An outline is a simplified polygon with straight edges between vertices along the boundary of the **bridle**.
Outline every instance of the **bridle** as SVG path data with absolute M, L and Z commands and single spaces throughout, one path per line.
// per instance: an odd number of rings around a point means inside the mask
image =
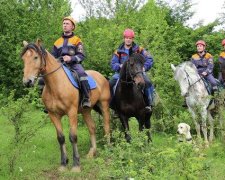
M 29 43 L 23 50 L 21 54 L 21 57 L 25 54 L 28 49 L 32 49 L 36 52 L 38 53 L 41 58 L 41 64 L 39 70 L 38 76 L 36 78 L 40 77 L 44 77 L 48 75 L 52 74 L 58 70 L 62 67 L 62 64 L 54 70 L 45 74 L 42 74 L 42 73 L 46 68 L 46 61 L 45 57 L 47 53 L 45 49 L 41 46 L 40 45 L 40 49 L 36 44 L 32 43 Z
M 185 95 L 186 97 L 190 89 L 191 88 L 198 82 L 203 79 L 203 76 L 199 76 L 201 77 L 193 83 L 191 84 L 190 80 L 190 76 L 186 70 L 183 71 L 185 72 L 188 82 L 188 86 L 189 84 L 188 89 L 188 90 L 186 94 Z
M 120 80 L 122 83 L 131 84 L 135 84 L 134 78 L 139 74 L 143 74 L 143 71 L 141 70 L 134 73 L 131 72 L 131 68 L 129 67 L 131 67 L 130 62 L 128 59 L 124 64 L 126 67 L 125 66 L 126 70 L 126 80 L 124 80 L 120 79 Z M 132 80 L 129 80 L 130 79 Z

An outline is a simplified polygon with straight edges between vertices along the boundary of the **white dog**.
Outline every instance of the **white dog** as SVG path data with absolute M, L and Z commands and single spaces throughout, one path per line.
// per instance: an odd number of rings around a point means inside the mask
M 177 132 L 179 135 L 179 142 L 185 142 L 192 143 L 192 137 L 190 131 L 190 126 L 188 124 L 184 123 L 180 123 L 178 124 L 178 128 Z

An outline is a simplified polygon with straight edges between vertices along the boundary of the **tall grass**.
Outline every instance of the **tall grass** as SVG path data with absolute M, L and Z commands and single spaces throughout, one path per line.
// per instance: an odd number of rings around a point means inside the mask
M 68 171 L 62 173 L 57 170 L 60 163 L 60 154 L 58 142 L 57 143 L 55 128 L 47 117 L 39 110 L 28 105 L 18 120 L 21 121 L 19 134 L 29 134 L 29 132 L 35 130 L 34 134 L 28 138 L 15 141 L 15 135 L 18 133 L 14 125 L 6 114 L 0 113 L 0 179 L 128 179 L 130 178 L 139 179 L 223 179 L 225 172 L 225 168 L 224 164 L 225 158 L 225 149 L 224 144 L 217 140 L 207 149 L 201 149 L 196 150 L 195 146 L 183 143 L 178 143 L 175 133 L 168 134 L 158 131 L 153 131 L 153 142 L 149 144 L 145 132 L 138 132 L 138 127 L 137 122 L 133 119 L 130 120 L 132 143 L 126 143 L 123 134 L 116 130 L 112 131 L 112 143 L 107 145 L 101 141 L 103 134 L 102 122 L 97 115 L 93 113 L 96 122 L 97 130 L 98 154 L 94 159 L 85 158 L 90 146 L 89 134 L 86 126 L 85 126 L 81 117 L 79 117 L 78 138 L 78 147 L 81 158 L 81 166 L 82 172 L 75 174 L 69 171 L 72 165 L 72 148 L 69 141 L 69 125 L 67 117 L 62 119 L 65 134 L 69 160 Z M 46 123 L 41 128 L 35 129 L 43 121 Z M 13 171 L 9 166 L 14 159 Z

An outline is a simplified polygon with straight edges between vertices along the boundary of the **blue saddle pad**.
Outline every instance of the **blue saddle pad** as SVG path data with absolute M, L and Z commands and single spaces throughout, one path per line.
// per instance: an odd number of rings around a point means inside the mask
M 67 76 L 73 85 L 75 87 L 79 89 L 80 88 L 77 82 L 77 80 L 76 82 L 73 76 L 71 71 L 64 65 L 63 64 L 63 68 Z M 90 88 L 91 89 L 95 89 L 97 87 L 96 84 L 95 80 L 90 76 L 88 74 L 88 81 Z

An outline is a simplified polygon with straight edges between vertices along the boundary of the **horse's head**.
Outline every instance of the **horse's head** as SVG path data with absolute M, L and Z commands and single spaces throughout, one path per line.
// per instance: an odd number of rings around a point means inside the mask
M 45 50 L 42 48 L 40 40 L 37 40 L 36 43 L 28 43 L 25 41 L 23 41 L 24 48 L 23 49 L 21 55 L 22 58 L 24 63 L 24 69 L 23 84 L 28 87 L 33 86 L 35 82 L 35 80 L 42 69 L 45 66 L 43 58 L 44 58 Z
M 196 68 L 193 63 L 189 62 L 185 62 L 175 67 L 172 63 L 171 66 L 171 67 L 174 72 L 174 79 L 178 82 L 180 87 L 181 93 L 182 96 L 186 96 L 193 81 L 193 76 L 194 77 L 198 77 L 197 71 Z M 194 81 L 196 81 L 196 78 L 195 79 Z
M 132 82 L 136 84 L 139 89 L 143 89 L 145 85 L 144 77 L 143 76 L 143 71 L 144 63 L 145 59 L 144 58 L 141 54 L 135 53 L 129 57 L 129 60 L 125 62 L 122 69 L 120 74 L 122 79 L 127 82 Z

